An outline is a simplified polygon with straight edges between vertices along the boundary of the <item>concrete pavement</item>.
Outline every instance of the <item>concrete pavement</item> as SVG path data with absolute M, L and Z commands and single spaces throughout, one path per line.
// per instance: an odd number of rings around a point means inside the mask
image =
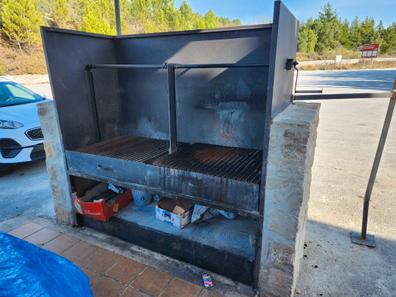
M 299 296 L 395 296 L 396 288 L 396 196 L 395 191 L 396 169 L 396 114 L 394 116 L 372 196 L 368 228 L 370 233 L 376 235 L 377 247 L 373 249 L 351 244 L 349 232 L 360 230 L 363 202 L 363 198 L 389 100 L 385 99 L 372 99 L 368 100 L 334 100 L 322 102 L 316 152 L 313 169 L 311 195 L 309 204 L 305 255 L 297 288 Z

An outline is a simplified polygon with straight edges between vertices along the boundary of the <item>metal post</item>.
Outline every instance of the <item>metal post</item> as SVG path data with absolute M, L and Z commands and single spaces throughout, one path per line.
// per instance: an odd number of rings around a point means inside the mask
M 115 15 L 116 23 L 117 36 L 120 36 L 122 34 L 121 29 L 120 11 L 119 1 L 120 0 L 114 0 Z
M 391 122 L 394 110 L 396 103 L 396 78 L 395 80 L 393 89 L 387 111 L 381 135 L 373 165 L 370 176 L 365 195 L 364 200 L 363 212 L 362 227 L 361 234 L 355 232 L 351 232 L 351 238 L 352 242 L 356 244 L 365 245 L 371 247 L 376 247 L 374 235 L 368 235 L 367 232 L 368 218 L 369 206 L 371 195 L 374 185 L 379 166 L 384 148 Z
M 169 64 L 167 65 L 168 73 L 168 89 L 169 99 L 168 103 L 169 113 L 169 154 L 174 154 L 177 150 L 177 136 L 176 113 L 176 96 L 175 73 L 175 65 L 173 64 Z
M 96 101 L 96 96 L 95 91 L 93 74 L 91 69 L 86 69 L 88 77 L 89 88 L 90 94 L 90 99 L 91 107 L 93 112 L 94 120 L 97 130 L 97 140 L 100 141 L 101 141 L 102 138 L 100 126 L 99 119 L 98 111 Z

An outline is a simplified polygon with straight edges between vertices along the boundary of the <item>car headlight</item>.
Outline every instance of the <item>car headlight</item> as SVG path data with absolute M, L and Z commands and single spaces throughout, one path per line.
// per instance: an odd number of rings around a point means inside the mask
M 23 127 L 23 124 L 19 122 L 15 121 L 0 120 L 0 129 L 15 129 Z

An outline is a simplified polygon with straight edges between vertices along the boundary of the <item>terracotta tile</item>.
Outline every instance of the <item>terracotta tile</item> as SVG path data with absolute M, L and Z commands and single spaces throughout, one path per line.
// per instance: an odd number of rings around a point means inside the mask
M 122 297 L 149 297 L 151 296 L 144 293 L 133 287 L 128 287 L 123 293 L 121 296 Z
M 43 248 L 59 254 L 63 253 L 65 251 L 70 248 L 75 244 L 79 241 L 78 240 L 66 235 L 61 235 L 43 245 Z
M 174 278 L 169 284 L 169 285 L 161 296 L 162 297 L 197 297 L 202 289 L 202 288 L 196 285 L 178 278 Z
M 124 257 L 120 257 L 117 263 L 106 272 L 105 274 L 110 277 L 118 281 L 126 284 L 130 282 L 136 278 L 141 271 L 146 267 L 145 265 L 140 263 Z
M 27 241 L 36 245 L 42 245 L 52 240 L 60 235 L 60 233 L 56 231 L 52 230 L 48 228 L 44 228 L 24 238 Z
M 40 230 L 41 229 L 43 229 L 43 226 L 40 225 L 35 223 L 28 223 L 26 224 L 21 226 L 17 228 L 12 230 L 13 231 L 8 232 L 9 234 L 22 239 Z
M 99 248 L 97 248 L 95 252 L 91 254 L 83 260 L 82 265 L 88 269 L 92 271 L 98 272 L 103 274 L 110 269 L 113 265 L 117 263 L 120 257 L 112 252 Z
M 81 268 L 87 276 L 89 279 L 91 287 L 92 287 L 93 283 L 99 278 L 103 276 L 104 275 L 101 275 L 95 272 L 91 271 L 87 269 Z
M 124 291 L 125 287 L 125 286 L 121 284 L 110 278 L 102 276 L 100 276 L 92 279 L 92 283 L 91 288 L 94 296 L 97 297 L 117 297 Z
M 167 285 L 171 278 L 171 275 L 167 273 L 159 271 L 149 267 L 139 276 L 133 284 L 134 287 L 139 289 L 146 293 L 150 294 L 154 296 L 158 296 Z
M 212 288 L 213 289 L 203 289 L 200 295 L 198 296 L 201 297 L 222 297 L 225 295 L 223 294 L 222 294 L 216 291 Z
M 92 254 L 98 249 L 94 246 L 90 244 L 80 241 L 70 248 L 63 253 L 64 258 L 65 257 L 79 266 L 82 266 L 84 260 Z

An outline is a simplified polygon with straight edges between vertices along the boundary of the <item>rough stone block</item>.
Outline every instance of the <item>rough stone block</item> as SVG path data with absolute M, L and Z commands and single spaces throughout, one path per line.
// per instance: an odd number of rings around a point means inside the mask
M 291 105 L 275 117 L 271 126 L 268 156 L 264 208 L 263 232 L 259 282 L 259 288 L 261 296 L 280 297 L 293 296 L 303 250 L 305 224 L 310 190 L 311 176 L 311 169 L 313 162 L 317 128 L 319 116 L 319 104 L 303 103 L 297 103 Z
M 38 104 L 38 111 L 42 130 L 44 137 L 44 147 L 46 154 L 46 164 L 50 182 L 56 217 L 56 221 L 60 224 L 71 225 L 75 225 L 76 219 L 74 208 L 72 202 L 70 181 L 67 172 L 67 168 L 64 151 L 62 137 L 60 133 L 60 128 L 58 116 L 55 103 L 53 100 Z

